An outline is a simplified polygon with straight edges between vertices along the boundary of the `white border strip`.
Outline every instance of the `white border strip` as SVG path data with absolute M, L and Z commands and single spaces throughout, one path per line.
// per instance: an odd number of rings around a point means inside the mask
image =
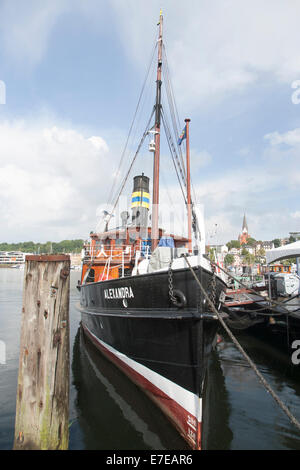
M 101 340 L 88 329 L 88 330 L 92 337 L 124 363 L 148 380 L 155 386 L 161 390 L 173 400 L 175 401 L 189 413 L 198 419 L 200 423 L 202 420 L 202 399 L 196 395 L 157 373 L 135 361 L 129 358 L 124 354 L 119 352 L 109 345 Z

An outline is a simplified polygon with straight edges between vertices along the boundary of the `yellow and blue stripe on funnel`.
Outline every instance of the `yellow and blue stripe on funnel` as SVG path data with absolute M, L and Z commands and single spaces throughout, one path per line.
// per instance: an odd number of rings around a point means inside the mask
M 142 191 L 137 191 L 132 193 L 132 202 L 131 206 L 132 208 L 137 207 L 143 207 L 149 209 L 150 195 L 149 193 Z

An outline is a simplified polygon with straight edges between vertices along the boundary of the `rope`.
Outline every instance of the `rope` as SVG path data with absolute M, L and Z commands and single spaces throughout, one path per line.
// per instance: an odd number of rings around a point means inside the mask
M 165 59 L 163 64 L 165 65 L 163 70 L 166 81 L 166 85 L 167 97 L 168 99 L 171 118 L 173 125 L 173 130 L 176 138 L 177 148 L 179 152 L 184 175 L 184 181 L 186 185 L 185 163 L 183 158 L 181 146 L 177 144 L 179 133 L 178 129 L 179 123 L 179 118 L 175 99 L 172 84 L 170 77 L 168 62 L 165 46 L 163 50 Z M 176 122 L 176 116 L 178 122 Z
M 206 292 L 191 265 L 186 255 L 184 255 L 187 263 L 196 281 L 199 286 L 202 293 L 224 329 L 235 345 L 249 364 L 263 385 L 266 389 L 268 393 L 270 393 L 274 400 L 288 417 L 290 420 L 298 429 L 300 432 L 300 423 L 293 415 L 284 403 L 283 403 L 275 392 L 259 371 L 254 363 L 248 355 L 244 350 L 229 328 L 226 324 L 213 303 Z
M 140 142 L 129 168 L 124 178 L 120 189 L 116 198 L 116 200 L 112 210 L 109 216 L 109 218 L 107 224 L 109 223 L 113 213 L 115 209 L 121 194 L 123 190 L 128 178 L 133 166 L 136 159 L 145 139 L 148 134 L 149 128 L 149 126 L 155 111 L 155 107 L 154 107 L 149 120 L 147 124 L 146 128 Z
M 119 173 L 124 159 L 128 144 L 131 134 L 137 115 L 145 88 L 148 79 L 152 64 L 154 55 L 157 47 L 157 41 L 155 41 L 155 44 L 152 51 L 151 56 L 150 62 L 147 70 L 145 79 L 140 93 L 138 101 L 133 118 L 128 134 L 125 144 L 125 146 L 121 155 L 120 161 L 116 172 L 115 175 L 108 198 L 107 207 L 111 203 L 113 196 L 113 191 L 114 191 L 117 179 Z
M 281 304 L 284 302 L 278 302 L 272 299 L 272 300 L 267 297 L 266 298 L 258 293 L 258 292 L 248 286 L 236 278 L 230 273 L 216 263 L 209 259 L 209 257 L 205 255 L 202 256 L 206 259 L 213 265 L 222 271 L 231 278 L 235 280 L 237 282 L 243 287 L 249 291 L 260 297 L 261 297 L 262 300 L 270 302 L 269 303 L 269 307 L 270 309 L 275 306 L 277 306 L 281 307 L 284 311 L 284 312 L 278 314 L 281 315 L 285 314 L 290 315 L 294 311 L 290 311 Z
M 162 119 L 163 125 L 167 139 L 168 144 L 170 152 L 174 167 L 177 177 L 182 193 L 185 203 L 186 205 L 187 203 L 185 193 L 182 186 L 182 181 L 181 183 L 179 172 L 178 174 L 178 169 L 182 177 L 182 170 L 179 162 L 178 159 L 174 145 L 172 145 L 171 135 L 166 120 L 164 113 L 162 113 Z M 175 158 L 177 162 L 176 166 Z M 177 169 L 177 164 L 179 168 Z

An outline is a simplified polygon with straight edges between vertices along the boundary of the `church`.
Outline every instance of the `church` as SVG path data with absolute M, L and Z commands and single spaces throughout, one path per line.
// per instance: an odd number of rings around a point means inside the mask
M 248 232 L 248 227 L 246 219 L 246 215 L 244 214 L 242 229 L 242 233 L 239 235 L 238 239 L 241 245 L 246 244 L 247 244 L 247 242 L 250 237 L 249 233 Z

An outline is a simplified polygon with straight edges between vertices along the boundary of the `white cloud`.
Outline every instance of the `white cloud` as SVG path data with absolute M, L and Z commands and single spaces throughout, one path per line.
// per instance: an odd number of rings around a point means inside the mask
M 266 0 L 262 2 L 258 0 L 247 1 L 233 0 L 191 0 L 185 3 L 165 0 L 163 8 L 164 18 L 164 29 L 170 66 L 173 73 L 173 82 L 178 99 L 187 103 L 191 109 L 208 100 L 212 101 L 246 89 L 267 76 L 281 82 L 290 83 L 299 78 L 300 62 L 300 31 L 298 25 L 298 19 L 300 12 L 300 3 L 293 0 Z M 106 2 L 99 0 L 54 0 L 48 1 L 30 0 L 23 2 L 16 0 L 3 0 L 0 7 L 0 32 L 3 47 L 8 57 L 27 66 L 37 64 L 43 57 L 57 21 L 64 15 L 64 21 L 68 22 L 69 17 L 66 13 L 78 14 L 88 22 L 90 28 L 97 29 L 99 34 L 107 34 L 106 18 L 113 22 L 115 30 L 119 34 L 128 57 L 143 70 L 157 35 L 156 26 L 161 5 L 161 0 L 154 0 L 150 3 L 133 0 L 110 0 Z
M 99 202 L 105 202 L 110 185 L 109 169 L 113 161 L 106 142 L 99 136 L 86 137 L 76 130 L 59 124 L 44 126 L 39 123 L 7 122 L 0 124 L 0 219 L 2 238 L 9 240 L 17 239 L 54 240 L 79 236 L 86 236 L 96 223 L 96 209 Z
M 296 128 L 296 129 L 289 131 L 286 132 L 281 134 L 276 131 L 277 132 L 270 133 L 266 135 L 265 134 L 265 139 L 269 141 L 272 146 L 280 145 L 281 144 L 285 144 L 289 146 L 293 146 L 298 145 L 300 144 L 300 128 Z
M 207 99 L 211 102 L 230 93 L 246 89 L 268 75 L 277 81 L 288 83 L 299 78 L 300 62 L 300 31 L 298 25 L 298 19 L 300 11 L 300 3 L 293 0 L 266 0 L 262 2 L 258 0 L 247 1 L 233 0 L 217 0 L 213 2 L 209 0 L 190 0 L 184 3 L 178 1 L 174 6 L 174 0 L 165 0 L 163 8 L 164 18 L 164 28 L 170 65 L 173 72 L 173 80 L 175 91 L 180 89 L 180 94 L 175 93 L 181 101 L 186 101 L 190 107 L 196 108 L 200 103 Z M 145 66 L 145 51 L 150 51 L 149 38 L 152 38 L 161 2 L 157 0 L 151 1 L 151 8 L 143 2 L 111 0 L 118 23 L 118 30 L 122 36 L 124 46 L 129 56 L 135 61 Z
M 97 222 L 97 207 L 106 203 L 112 182 L 112 175 L 117 156 L 100 136 L 81 132 L 71 126 L 51 119 L 47 124 L 43 119 L 34 121 L 7 121 L 0 124 L 0 220 L 2 240 L 27 240 L 32 239 L 36 241 L 59 240 L 65 238 L 86 237 L 91 229 L 95 229 Z M 298 209 L 277 210 L 276 199 L 280 201 L 280 191 L 287 195 L 292 195 L 293 191 L 298 191 L 300 180 L 300 172 L 290 165 L 284 165 L 279 172 L 270 166 L 268 161 L 261 159 L 260 163 L 233 171 L 224 169 L 223 173 L 213 174 L 204 181 L 196 179 L 193 184 L 197 202 L 204 205 L 207 237 L 211 243 L 221 243 L 237 237 L 240 232 L 243 214 L 245 210 L 251 235 L 258 239 L 273 238 L 284 235 L 295 228 L 295 221 L 299 220 L 299 213 Z M 178 186 L 172 185 L 161 191 L 162 214 L 165 218 L 175 205 L 173 225 L 174 231 L 181 231 L 182 222 L 186 216 L 181 193 Z M 130 195 L 132 182 L 130 180 L 124 194 Z M 121 210 L 128 210 L 125 203 Z
M 196 202 L 204 205 L 206 232 L 206 239 L 210 244 L 224 243 L 231 239 L 236 239 L 241 231 L 244 212 L 246 213 L 250 234 L 257 239 L 267 240 L 287 236 L 289 231 L 296 230 L 294 219 L 298 219 L 299 211 L 291 212 L 290 201 L 293 201 L 293 205 L 297 204 L 300 184 L 300 171 L 296 171 L 299 160 L 292 158 L 293 164 L 287 164 L 285 159 L 279 169 L 267 160 L 262 158 L 245 166 L 233 170 L 224 168 L 223 172 L 215 172 L 210 176 L 206 174 L 205 179 L 200 176 L 192 181 L 196 198 Z M 168 191 L 174 204 L 180 204 L 181 194 L 177 187 L 172 186 Z M 280 201 L 284 196 L 284 202 Z M 292 154 L 295 149 L 291 149 Z

